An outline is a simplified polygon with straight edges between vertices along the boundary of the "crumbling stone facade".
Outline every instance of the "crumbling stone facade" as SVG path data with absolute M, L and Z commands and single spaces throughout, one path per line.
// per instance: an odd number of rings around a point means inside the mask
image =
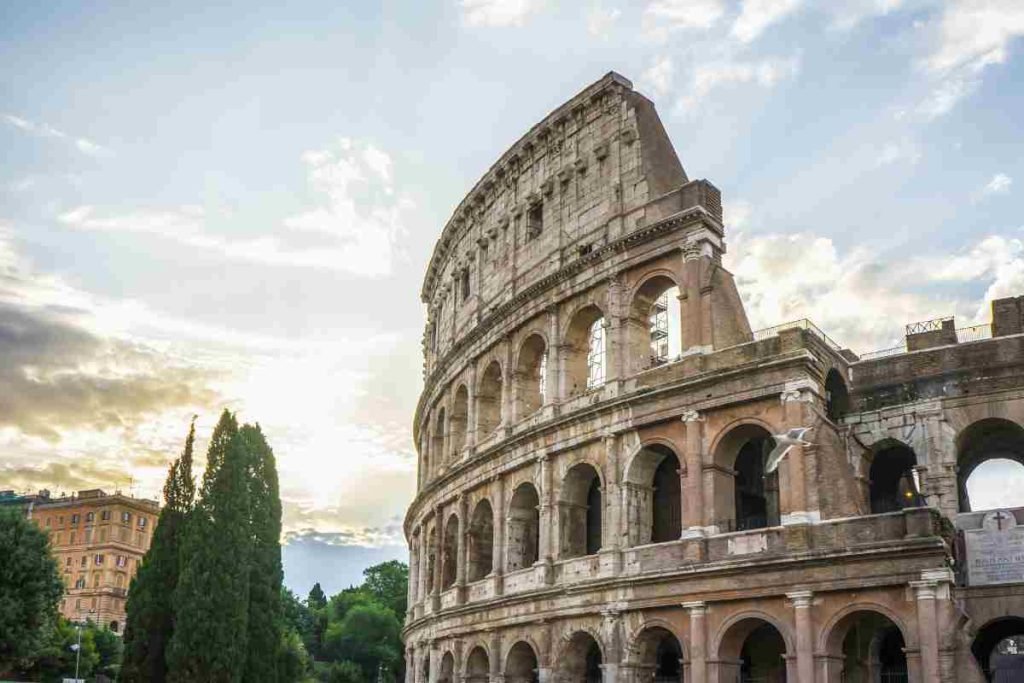
M 653 107 L 626 79 L 611 72 L 549 115 L 509 149 L 459 205 L 436 245 L 421 292 L 430 313 L 424 338 L 425 384 L 414 422 L 420 461 L 418 491 L 405 520 L 411 560 L 406 639 L 407 681 L 647 681 L 728 682 L 983 681 L 986 652 L 971 651 L 988 624 L 1024 616 L 1024 585 L 965 586 L 956 521 L 967 506 L 963 472 L 995 454 L 1024 456 L 1024 342 L 1019 301 L 997 302 L 992 338 L 961 343 L 940 324 L 928 340 L 910 335 L 906 348 L 863 360 L 805 321 L 752 332 L 731 274 L 722 267 L 725 227 L 719 190 L 706 180 L 688 180 Z M 773 434 L 808 426 L 813 445 L 793 448 L 774 475 L 763 472 Z

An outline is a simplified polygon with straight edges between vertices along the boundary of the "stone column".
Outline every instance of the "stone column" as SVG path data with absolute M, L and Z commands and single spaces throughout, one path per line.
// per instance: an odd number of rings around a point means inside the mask
M 552 625 L 544 620 L 537 621 L 538 637 L 538 645 L 539 651 L 537 652 L 538 664 L 538 675 L 539 683 L 550 683 L 554 680 L 553 671 L 553 664 L 552 660 L 554 656 L 552 651 L 553 642 Z
M 491 573 L 493 577 L 493 589 L 495 595 L 501 595 L 503 591 L 503 578 L 505 563 L 505 550 L 506 512 L 504 498 L 504 480 L 499 476 L 495 476 L 492 480 L 494 505 L 493 514 L 493 533 L 492 564 Z
M 940 683 L 939 670 L 939 657 L 936 600 L 938 587 L 938 582 L 933 579 L 928 578 L 910 583 L 915 595 L 917 604 L 918 637 L 920 649 L 921 677 L 923 683 Z
M 812 591 L 797 591 L 786 594 L 792 603 L 795 610 L 796 636 L 796 666 L 798 674 L 798 683 L 814 683 L 814 659 L 813 628 L 811 611 L 813 596 Z
M 416 577 L 418 576 L 419 556 L 419 528 L 413 531 L 411 540 L 409 546 L 409 575 L 410 579 L 408 583 L 407 594 L 407 600 L 408 606 L 407 613 L 411 615 L 418 598 L 418 589 Z
M 810 512 L 807 502 L 807 484 L 804 466 L 805 462 L 804 447 L 794 446 L 779 467 L 780 489 L 780 520 L 782 524 L 804 524 L 812 522 L 814 515 Z M 808 385 L 802 382 L 787 386 L 780 396 L 782 404 L 784 430 L 807 425 L 804 412 L 804 404 L 813 399 Z M 788 499 L 783 498 L 788 491 Z
M 615 276 L 608 280 L 605 310 L 605 383 L 618 380 L 626 374 L 624 368 L 627 355 L 627 347 L 626 333 L 628 329 L 628 323 L 621 315 L 622 284 Z
M 408 645 L 405 651 L 405 662 L 406 668 L 405 683 L 415 683 L 416 664 L 415 653 L 415 649 L 412 645 Z
M 475 453 L 475 448 L 477 436 L 477 369 L 475 363 L 470 363 L 468 369 L 468 378 L 467 391 L 468 395 L 467 402 L 465 446 L 470 454 Z
M 432 611 L 436 612 L 440 607 L 440 596 L 442 576 L 443 552 L 443 519 L 440 506 L 435 509 L 435 557 L 432 580 L 433 584 L 433 589 L 431 593 Z
M 552 562 L 555 555 L 555 545 L 557 537 L 555 527 L 557 523 L 553 499 L 552 470 L 550 459 L 547 453 L 541 453 L 537 459 L 539 465 L 541 490 L 540 495 L 538 561 L 543 567 L 544 584 L 550 583 L 553 579 Z
M 703 475 L 703 417 L 696 411 L 691 410 L 680 416 L 686 430 L 684 459 L 685 463 L 681 477 L 682 511 L 682 526 L 684 538 L 704 535 L 705 529 L 708 525 L 705 519 L 705 502 Z
M 565 395 L 559 393 L 561 368 L 558 350 L 560 346 L 559 317 L 557 305 L 553 305 L 548 308 L 548 344 L 545 350 L 547 357 L 544 405 L 556 403 Z
M 601 573 L 619 574 L 621 568 L 621 540 L 623 532 L 621 520 L 621 512 L 619 486 L 619 464 L 618 460 L 619 448 L 619 438 L 611 432 L 606 432 L 603 437 L 605 450 L 604 489 L 602 493 L 602 504 L 604 508 L 602 517 L 603 527 Z
M 489 644 L 490 653 L 489 660 L 489 679 L 490 683 L 503 683 L 504 679 L 504 674 L 502 669 L 503 655 L 501 651 L 501 635 L 499 631 L 494 631 L 490 633 Z
M 466 596 L 467 542 L 467 538 L 469 531 L 469 525 L 467 521 L 467 504 L 465 494 L 460 494 L 457 501 L 458 527 L 456 557 L 456 599 L 458 604 L 464 603 Z
M 602 679 L 604 683 L 619 683 L 619 666 L 623 655 L 620 630 L 621 615 L 618 609 L 610 609 L 602 610 L 602 625 L 603 639 L 606 646 L 602 666 Z
M 513 356 L 511 339 L 507 335 L 502 342 L 503 347 L 502 351 L 502 392 L 500 398 L 500 424 L 506 434 L 510 431 L 513 424 L 513 391 L 514 373 L 511 365 Z
M 682 607 L 688 611 L 690 623 L 690 638 L 689 669 L 685 680 L 689 683 L 708 683 L 707 670 L 707 648 L 706 615 L 706 603 L 702 601 L 682 603 Z

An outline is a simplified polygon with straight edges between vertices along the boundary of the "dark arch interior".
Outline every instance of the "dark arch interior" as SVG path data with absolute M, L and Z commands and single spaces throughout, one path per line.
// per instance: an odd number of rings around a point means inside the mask
M 775 627 L 767 623 L 763 623 L 750 632 L 744 641 L 740 654 L 740 672 L 739 680 L 744 683 L 748 681 L 762 683 L 786 683 L 786 669 L 784 657 L 786 649 L 784 639 Z
M 585 663 L 585 681 L 588 683 L 602 683 L 602 656 L 598 644 L 592 639 L 586 652 Z
M 529 337 L 523 345 L 520 351 L 517 372 L 517 383 L 518 417 L 526 417 L 542 407 L 545 399 L 546 363 L 547 350 L 543 338 L 535 334 Z
M 840 373 L 834 368 L 827 373 L 825 385 L 826 401 L 826 413 L 830 420 L 837 422 L 844 417 L 849 410 L 849 393 L 845 382 Z
M 515 489 L 510 505 L 506 540 L 507 554 L 507 570 L 512 571 L 532 566 L 539 560 L 539 497 L 535 487 L 529 483 L 524 483 Z
M 602 495 L 600 478 L 592 465 L 581 463 L 571 468 L 567 474 L 563 483 L 559 507 L 562 557 L 569 558 L 594 554 L 600 550 L 602 534 Z
M 679 461 L 674 452 L 663 446 L 653 447 L 662 453 L 663 457 L 653 475 L 653 500 L 651 542 L 656 543 L 679 540 L 682 529 L 681 494 L 679 473 L 680 467 Z
M 466 675 L 465 680 L 469 683 L 486 683 L 489 679 L 489 658 L 485 650 L 481 647 L 477 646 L 470 653 L 466 665 Z
M 595 476 L 590 483 L 587 495 L 586 524 L 586 555 L 596 554 L 601 549 L 602 524 L 602 506 L 600 482 Z
M 736 530 L 744 530 L 762 528 L 779 525 L 778 480 L 778 471 L 765 475 L 764 466 L 768 456 L 774 444 L 774 440 L 769 437 L 756 437 L 747 440 L 740 449 L 735 461 L 735 498 Z
M 464 446 L 466 441 L 468 410 L 468 391 L 465 385 L 460 385 L 455 394 L 449 428 L 451 445 L 451 457 L 457 457 Z
M 871 513 L 876 514 L 898 511 L 904 508 L 920 506 L 923 502 L 917 489 L 913 475 L 913 469 L 916 465 L 916 456 L 910 448 L 900 443 L 883 448 L 875 453 L 869 472 Z
M 443 656 L 438 673 L 438 683 L 454 683 L 454 679 L 455 673 L 454 668 L 454 657 L 449 651 Z
M 846 683 L 874 683 L 879 680 L 891 683 L 906 683 L 908 675 L 904 638 L 899 628 L 889 619 L 883 615 L 872 612 L 858 612 L 845 618 L 848 624 L 841 646 L 843 659 L 842 680 Z
M 974 469 L 983 462 L 999 459 L 1011 460 L 1024 465 L 1024 429 L 1007 420 L 993 418 L 979 421 L 969 426 L 958 439 L 958 487 L 960 512 L 967 512 L 973 510 L 966 484 Z M 1024 505 L 1024 492 L 1015 505 Z
M 558 671 L 555 680 L 577 683 L 602 683 L 602 656 L 600 648 L 597 642 L 589 633 L 581 631 L 575 633 L 571 638 L 565 650 L 555 664 Z
M 979 630 L 972 644 L 972 652 L 988 681 L 996 680 L 995 675 L 998 670 L 1011 670 L 1015 666 L 1022 666 L 1021 662 L 1024 661 L 1024 617 L 1007 617 L 990 622 Z
M 644 631 L 638 639 L 638 659 L 643 672 L 643 678 L 649 678 L 657 683 L 681 683 L 682 669 L 681 663 L 683 655 L 681 646 L 675 635 L 663 627 L 652 627 Z
M 510 649 L 505 674 L 505 683 L 539 683 L 538 660 L 532 647 L 524 641 L 519 641 Z
M 458 552 L 458 520 L 456 516 L 452 515 L 447 522 L 444 533 L 444 544 L 442 554 L 442 577 L 441 588 L 444 589 L 450 588 L 456 582 L 456 560 Z
M 493 519 L 493 514 L 490 503 L 486 500 L 482 500 L 475 508 L 469 530 L 468 561 L 468 581 L 476 581 L 482 579 L 490 573 L 492 569 L 494 536 Z
M 502 377 L 501 367 L 496 360 L 487 366 L 480 384 L 477 400 L 477 418 L 478 430 L 480 439 L 484 439 L 498 428 L 501 421 Z

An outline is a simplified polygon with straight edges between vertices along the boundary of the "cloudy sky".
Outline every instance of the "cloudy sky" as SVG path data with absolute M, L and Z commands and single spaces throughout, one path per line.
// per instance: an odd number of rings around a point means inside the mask
M 417 295 L 429 251 L 451 209 L 501 152 L 547 112 L 610 69 L 624 74 L 655 101 L 690 177 L 706 177 L 723 190 L 729 226 L 729 266 L 735 271 L 755 327 L 809 316 L 841 342 L 859 351 L 892 346 L 904 323 L 955 313 L 959 325 L 988 322 L 987 300 L 1024 292 L 1024 5 L 1017 0 L 678 0 L 566 2 L 551 0 L 439 0 L 432 2 L 172 3 L 6 3 L 0 37 L 0 488 L 71 490 L 94 486 L 155 495 L 195 413 L 204 442 L 222 406 L 263 424 L 278 455 L 285 509 L 287 582 L 304 593 L 317 578 L 331 591 L 352 583 L 366 564 L 403 555 L 400 518 L 415 485 L 410 419 L 421 384 L 420 337 L 425 315 Z M 779 256 L 801 253 L 801 267 Z

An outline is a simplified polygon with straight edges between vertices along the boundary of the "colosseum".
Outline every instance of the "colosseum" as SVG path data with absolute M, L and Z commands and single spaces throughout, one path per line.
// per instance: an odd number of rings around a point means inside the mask
M 407 683 L 466 681 L 863 683 L 1020 681 L 1024 640 L 1024 508 L 972 511 L 965 484 L 975 466 L 997 458 L 1024 463 L 1024 297 L 993 301 L 991 325 L 959 329 L 952 318 L 907 325 L 902 346 L 858 356 L 805 320 L 752 331 L 732 274 L 721 265 L 727 242 L 720 190 L 706 180 L 689 179 L 652 104 L 619 74 L 608 73 L 547 116 L 508 149 L 459 204 L 435 246 L 421 290 L 429 315 L 424 337 L 425 383 L 413 424 L 419 457 L 418 492 L 404 520 L 410 553 L 409 609 L 404 630 Z M 780 435 L 802 426 L 810 429 L 773 470 L 765 464 Z

